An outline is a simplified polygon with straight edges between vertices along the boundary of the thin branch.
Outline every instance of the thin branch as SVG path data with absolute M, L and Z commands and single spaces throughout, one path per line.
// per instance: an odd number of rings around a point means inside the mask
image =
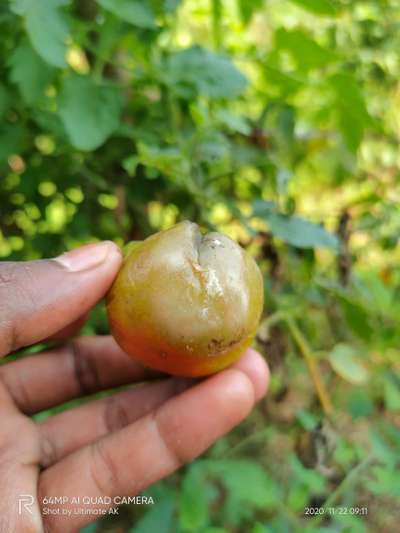
M 333 413 L 333 407 L 329 396 L 322 379 L 317 362 L 307 341 L 292 317 L 286 316 L 285 321 L 306 363 L 322 407 L 326 415 L 329 416 Z

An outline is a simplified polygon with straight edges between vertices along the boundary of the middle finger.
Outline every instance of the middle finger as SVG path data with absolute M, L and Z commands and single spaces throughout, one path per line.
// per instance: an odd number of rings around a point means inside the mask
M 140 385 L 132 389 L 93 401 L 50 417 L 38 424 L 41 440 L 41 465 L 46 468 L 58 461 L 66 455 L 112 432 L 123 428 L 149 413 L 171 397 L 181 392 L 196 382 L 192 379 L 172 378 L 161 381 Z
M 32 414 L 58 405 L 67 401 L 110 388 L 159 376 L 161 374 L 146 369 L 132 358 L 122 351 L 111 336 L 79 337 L 58 348 L 17 360 L 0 366 L 0 378 L 7 388 L 14 401 L 21 411 L 26 414 Z

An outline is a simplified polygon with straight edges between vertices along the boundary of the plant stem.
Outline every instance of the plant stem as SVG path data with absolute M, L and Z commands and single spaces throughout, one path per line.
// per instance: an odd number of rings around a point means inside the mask
M 222 21 L 222 0 L 211 0 L 212 18 L 212 23 L 214 46 L 216 50 L 221 49 L 222 45 L 222 27 L 221 29 Z
M 319 399 L 324 412 L 327 416 L 331 415 L 333 411 L 332 403 L 331 403 L 330 398 L 325 388 L 316 360 L 313 355 L 312 351 L 306 339 L 300 330 L 293 318 L 289 316 L 285 316 L 285 321 L 306 363 L 317 393 Z
M 253 444 L 261 440 L 263 441 L 266 437 L 270 436 L 271 432 L 271 428 L 267 427 L 250 435 L 239 442 L 222 455 L 221 454 L 221 458 L 225 458 L 230 457 L 240 451 L 244 449 L 249 445 Z
M 261 325 L 265 327 L 265 326 L 269 328 L 270 327 L 281 321 L 286 321 L 287 317 L 286 313 L 282 311 L 276 311 L 264 320 L 263 321 Z
M 262 322 L 262 326 L 270 327 L 281 321 L 285 322 L 305 361 L 314 384 L 317 394 L 324 412 L 328 416 L 332 415 L 333 409 L 332 404 L 323 382 L 318 366 L 317 361 L 306 339 L 297 325 L 294 319 L 285 311 L 276 311 Z

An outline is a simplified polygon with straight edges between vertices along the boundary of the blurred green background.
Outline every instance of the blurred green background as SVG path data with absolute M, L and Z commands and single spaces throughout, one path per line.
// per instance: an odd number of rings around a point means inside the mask
M 0 257 L 4 260 L 26 260 L 57 255 L 66 249 L 104 238 L 120 243 L 145 237 L 182 219 L 197 221 L 204 229 L 217 228 L 236 239 L 256 257 L 264 274 L 266 306 L 256 343 L 273 371 L 269 396 L 241 426 L 219 442 L 203 457 L 147 492 L 155 498 L 155 506 L 123 506 L 119 516 L 88 527 L 84 532 L 181 533 L 395 532 L 400 520 L 400 388 L 399 265 L 400 193 L 398 140 L 400 131 L 400 8 L 398 0 L 5 0 L 0 6 Z M 83 333 L 106 333 L 108 328 L 103 307 L 97 307 Z

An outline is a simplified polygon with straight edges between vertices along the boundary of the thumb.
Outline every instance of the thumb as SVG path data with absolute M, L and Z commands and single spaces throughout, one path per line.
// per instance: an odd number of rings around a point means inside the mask
M 0 262 L 0 356 L 5 355 L 18 348 L 37 342 L 54 334 L 87 312 L 107 291 L 118 271 L 122 258 L 118 247 L 112 242 L 105 241 L 100 243 L 90 244 L 73 250 L 54 259 L 25 262 Z

